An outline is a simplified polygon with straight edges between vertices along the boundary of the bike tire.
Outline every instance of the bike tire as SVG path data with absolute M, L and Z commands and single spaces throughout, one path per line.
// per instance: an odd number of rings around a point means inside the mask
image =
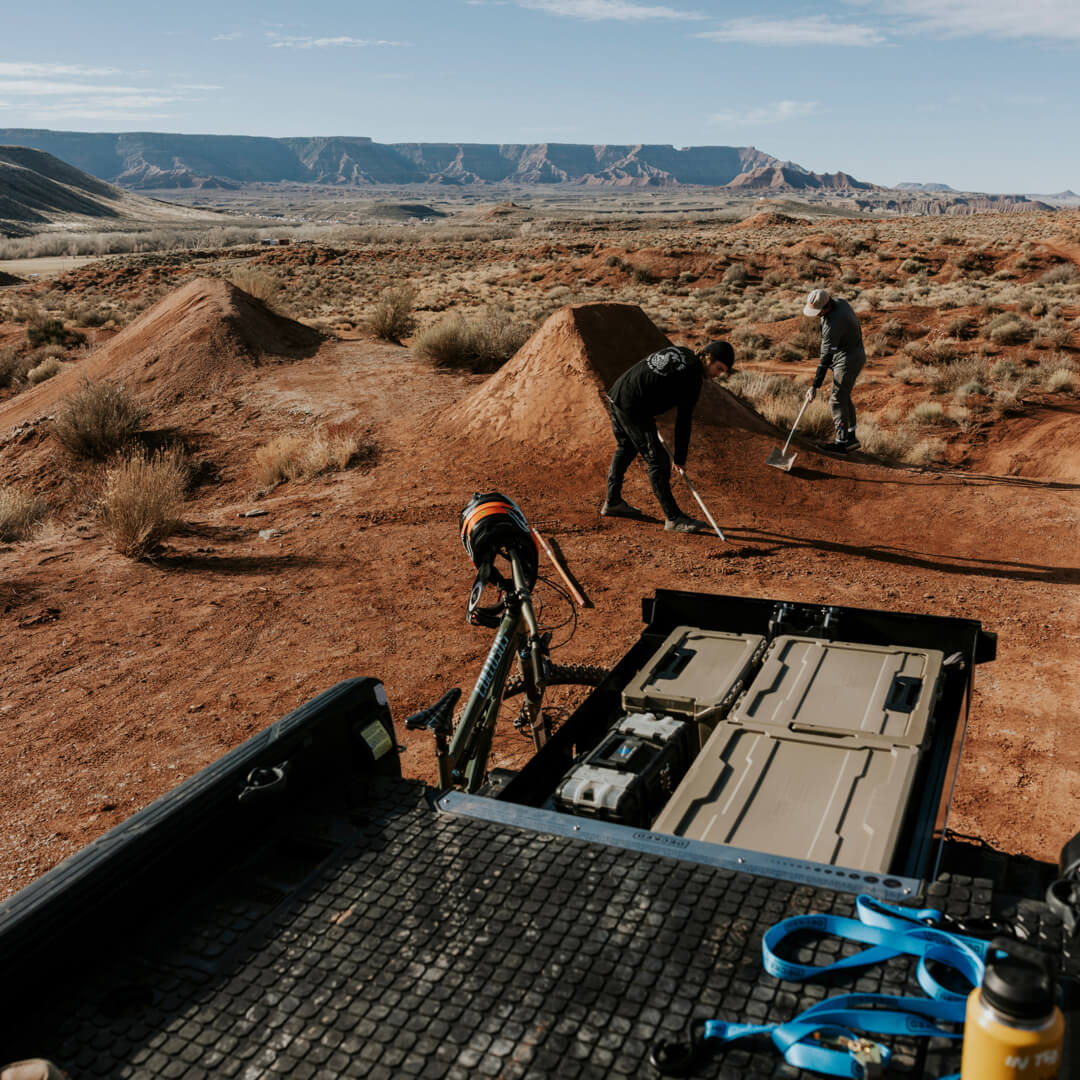
M 610 669 L 588 665 L 560 665 L 552 664 L 549 669 L 546 685 L 574 685 L 597 686 L 607 677 Z M 504 699 L 522 693 L 525 688 L 524 679 L 519 673 L 507 682 L 503 694 Z

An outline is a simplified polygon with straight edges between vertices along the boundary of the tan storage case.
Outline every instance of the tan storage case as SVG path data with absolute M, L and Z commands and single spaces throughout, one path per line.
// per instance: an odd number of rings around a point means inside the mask
M 698 720 L 699 730 L 698 747 L 703 746 L 716 725 L 727 713 L 745 687 L 765 648 L 765 638 L 758 635 L 705 630 L 683 626 L 675 628 L 622 692 L 622 706 L 627 711 L 648 711 Z
M 904 746 L 867 746 L 858 739 L 783 735 L 730 722 L 720 723 L 653 826 L 655 831 L 777 855 L 886 874 L 894 857 L 902 820 L 918 762 L 918 749 Z
M 781 734 L 846 735 L 858 736 L 866 745 L 922 747 L 926 745 L 938 696 L 943 653 L 935 650 L 824 641 L 820 639 L 787 635 L 776 638 L 767 652 L 760 671 L 733 710 L 729 719 Z

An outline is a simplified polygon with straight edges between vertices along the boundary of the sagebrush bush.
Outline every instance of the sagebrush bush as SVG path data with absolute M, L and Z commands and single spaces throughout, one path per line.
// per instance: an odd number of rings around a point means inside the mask
M 7 542 L 25 539 L 33 525 L 44 517 L 48 509 L 43 500 L 15 486 L 3 484 L 0 487 L 0 540 Z
M 79 389 L 62 402 L 53 421 L 53 433 L 60 443 L 75 457 L 93 460 L 104 460 L 133 440 L 141 429 L 147 415 L 146 407 L 122 384 L 111 380 L 91 381 L 84 378 Z
M 281 483 L 333 471 L 340 471 L 350 467 L 371 467 L 377 462 L 379 451 L 377 444 L 366 431 L 353 423 L 348 422 L 329 425 L 312 433 L 279 436 L 256 450 L 254 458 L 254 478 L 259 489 L 265 491 Z
M 903 460 L 910 464 L 921 466 L 939 463 L 946 457 L 946 445 L 943 439 L 935 437 L 928 437 L 919 440 L 906 450 L 903 456 Z
M 183 451 L 177 448 L 166 448 L 149 454 L 141 447 L 121 455 L 108 467 L 99 511 L 103 528 L 114 550 L 130 558 L 140 558 L 153 552 L 179 525 L 178 515 L 190 482 L 190 465 Z
M 502 366 L 529 338 L 531 331 L 530 327 L 516 321 L 503 309 L 492 309 L 482 316 L 470 319 L 455 315 L 443 320 L 420 332 L 413 341 L 413 349 L 420 356 L 430 360 L 435 366 L 462 369 L 480 373 L 490 373 Z
M 31 324 L 26 331 L 26 335 L 29 345 L 35 348 L 47 345 L 57 345 L 67 348 L 75 348 L 85 344 L 85 336 L 77 331 L 67 329 L 59 319 L 47 319 Z
M 1034 329 L 1030 324 L 1026 323 L 1013 313 L 1005 313 L 994 318 L 987 327 L 984 336 L 989 340 L 998 345 L 1016 345 L 1026 343 L 1034 336 Z
M 1047 389 L 1052 392 L 1057 392 L 1073 394 L 1077 386 L 1077 374 L 1069 369 L 1060 368 L 1050 374 L 1046 382 Z
M 29 385 L 35 385 L 56 375 L 65 365 L 56 357 L 47 357 L 26 373 L 26 380 Z
M 384 288 L 365 321 L 366 328 L 378 338 L 397 343 L 404 337 L 412 334 L 416 327 L 416 321 L 414 313 L 417 291 L 415 287 L 407 285 Z
M 944 414 L 944 408 L 939 402 L 918 402 L 911 411 L 912 419 L 918 424 L 927 426 L 936 424 L 942 421 Z
M 8 346 L 0 349 L 0 388 L 9 387 L 15 387 L 24 382 L 30 368 L 36 366 L 36 362 L 29 353 L 14 346 Z

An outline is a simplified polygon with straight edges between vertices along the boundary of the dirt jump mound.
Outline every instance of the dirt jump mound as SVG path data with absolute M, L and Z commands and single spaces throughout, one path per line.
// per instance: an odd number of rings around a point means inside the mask
M 582 458 L 609 455 L 613 444 L 605 393 L 623 371 L 648 354 L 672 344 L 638 306 L 625 304 L 587 304 L 564 307 L 553 313 L 517 353 L 481 387 L 444 414 L 446 435 L 497 444 L 542 447 L 544 459 L 571 463 Z M 772 433 L 773 428 L 721 387 L 706 383 L 695 416 L 695 423 Z
M 158 403 L 176 401 L 211 388 L 220 389 L 236 376 L 258 365 L 313 355 L 323 338 L 317 331 L 271 311 L 265 304 L 222 279 L 197 278 L 168 295 L 90 356 L 0 407 L 0 428 L 48 413 L 77 387 L 81 379 L 116 378 L 135 391 Z

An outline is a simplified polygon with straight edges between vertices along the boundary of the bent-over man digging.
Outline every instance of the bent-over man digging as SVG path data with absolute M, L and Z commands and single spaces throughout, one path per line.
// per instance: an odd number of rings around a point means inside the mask
M 653 353 L 633 365 L 616 380 L 607 394 L 616 446 L 609 470 L 606 499 L 601 509 L 603 516 L 640 517 L 643 513 L 622 499 L 622 484 L 628 466 L 639 453 L 645 462 L 651 487 L 664 514 L 666 530 L 681 532 L 711 531 L 709 525 L 682 512 L 673 495 L 670 481 L 671 461 L 660 440 L 655 417 L 672 408 L 677 408 L 673 453 L 675 467 L 681 474 L 685 466 L 690 440 L 693 414 L 705 377 L 724 377 L 734 369 L 734 351 L 727 341 L 713 341 L 697 352 L 685 346 L 671 346 Z

